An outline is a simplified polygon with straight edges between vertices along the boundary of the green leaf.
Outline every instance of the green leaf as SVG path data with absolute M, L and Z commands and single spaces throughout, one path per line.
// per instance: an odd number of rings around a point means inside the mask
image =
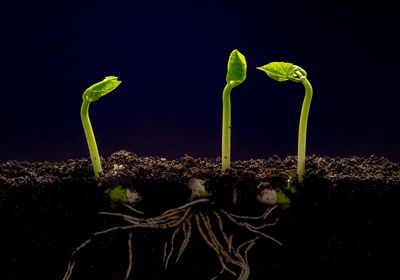
M 275 80 L 280 82 L 284 81 L 291 80 L 295 77 L 295 74 L 296 66 L 291 63 L 283 62 L 271 62 L 261 67 L 257 67 L 257 70 L 258 69 L 265 72 L 269 77 Z
M 233 87 L 235 87 L 243 83 L 246 78 L 247 66 L 246 60 L 243 54 L 242 54 L 237 50 L 236 49 L 231 52 L 228 63 L 227 68 L 226 82 L 232 86 Z
M 91 86 L 87 89 L 85 91 L 83 94 L 82 98 L 87 101 L 92 102 L 96 101 L 103 96 L 114 90 L 114 89 L 118 87 L 121 82 L 121 81 L 118 80 L 118 77 L 112 76 L 106 76 L 105 79 Z
M 120 202 L 123 203 L 127 203 L 128 201 L 127 192 L 127 188 L 126 188 L 122 186 L 117 186 L 111 189 L 107 189 L 106 192 L 110 197 L 112 201 L 116 203 Z

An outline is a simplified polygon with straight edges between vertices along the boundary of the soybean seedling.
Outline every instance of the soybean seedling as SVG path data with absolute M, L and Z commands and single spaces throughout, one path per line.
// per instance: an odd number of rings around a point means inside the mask
M 275 80 L 280 82 L 290 80 L 294 82 L 298 82 L 302 83 L 305 89 L 305 95 L 302 106 L 300 117 L 299 127 L 298 134 L 298 162 L 297 169 L 298 181 L 301 183 L 303 180 L 305 173 L 306 144 L 307 125 L 310 106 L 313 94 L 313 90 L 311 85 L 307 78 L 307 74 L 305 70 L 298 66 L 285 62 L 273 62 L 257 68 L 258 69 L 265 72 L 269 77 Z
M 82 96 L 83 102 L 81 108 L 81 118 L 84 130 L 88 145 L 90 155 L 93 167 L 94 174 L 97 178 L 102 171 L 102 168 L 99 154 L 96 142 L 91 123 L 89 117 L 89 107 L 91 103 L 96 101 L 113 90 L 118 87 L 121 82 L 118 79 L 118 77 L 112 76 L 107 76 L 104 80 L 93 85 L 86 89 Z
M 228 62 L 227 69 L 226 81 L 226 85 L 223 91 L 222 101 L 223 101 L 222 133 L 222 143 L 221 166 L 221 170 L 223 171 L 230 168 L 231 160 L 231 107 L 230 94 L 232 89 L 243 83 L 246 78 L 247 64 L 244 56 L 236 49 L 231 52 Z

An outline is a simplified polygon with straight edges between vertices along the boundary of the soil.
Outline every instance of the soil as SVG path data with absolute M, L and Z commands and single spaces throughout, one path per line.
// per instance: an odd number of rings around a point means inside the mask
M 194 217 L 191 221 L 191 238 L 179 261 L 175 262 L 184 235 L 181 231 L 176 234 L 174 249 L 167 269 L 163 263 L 164 245 L 171 246 L 175 229 L 170 227 L 122 229 L 94 236 L 95 232 L 128 225 L 121 217 L 97 214 L 101 212 L 122 213 L 144 218 L 158 217 L 165 211 L 187 204 L 192 194 L 187 184 L 191 178 L 204 179 L 207 191 L 213 195 L 202 199 L 210 200 L 192 206 L 189 215 L 208 219 L 218 238 L 223 239 L 215 212 L 223 216 L 224 211 L 247 217 L 260 216 L 268 207 L 259 203 L 256 198 L 260 191 L 260 182 L 271 188 L 284 188 L 291 170 L 296 169 L 296 157 L 282 159 L 275 155 L 266 159 L 234 162 L 229 172 L 221 173 L 219 159 L 197 159 L 187 156 L 174 160 L 152 157 L 143 158 L 125 151 L 120 151 L 103 160 L 104 174 L 97 180 L 93 178 L 90 162 L 85 159 L 57 163 L 8 161 L 0 165 L 0 279 L 63 279 L 75 248 L 90 238 L 90 243 L 74 255 L 75 265 L 70 279 L 125 279 L 131 251 L 132 265 L 129 279 L 213 279 L 239 279 L 240 269 L 230 266 L 237 275 L 227 272 L 218 274 L 222 269 L 218 254 L 206 243 L 199 230 Z M 307 172 L 303 186 L 291 198 L 291 206 L 275 208 L 264 223 L 277 223 L 261 231 L 282 243 L 282 245 L 225 219 L 223 231 L 232 238 L 232 244 L 242 244 L 247 240 L 258 239 L 248 250 L 249 279 L 400 279 L 400 165 L 376 156 L 365 158 L 333 158 L 312 156 L 307 159 Z M 142 200 L 133 206 L 144 214 L 137 214 L 122 206 L 111 203 L 104 190 L 117 185 L 122 185 L 139 194 Z M 132 250 L 128 246 L 130 233 Z

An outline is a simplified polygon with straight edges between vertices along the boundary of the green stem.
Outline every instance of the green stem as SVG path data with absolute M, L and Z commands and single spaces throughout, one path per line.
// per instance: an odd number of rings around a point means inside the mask
M 304 87 L 306 92 L 303 102 L 301 111 L 298 135 L 298 164 L 297 168 L 298 180 L 301 183 L 305 174 L 306 145 L 307 125 L 309 111 L 310 107 L 313 93 L 312 87 L 306 76 L 302 75 L 300 76 L 300 80 Z
M 231 109 L 230 94 L 232 87 L 228 82 L 223 91 L 223 106 L 222 129 L 222 143 L 221 166 L 221 170 L 223 171 L 230 168 L 231 158 L 230 151 L 231 153 Z
M 89 117 L 89 108 L 90 102 L 86 100 L 84 100 L 81 107 L 81 118 L 84 130 L 88 145 L 94 173 L 94 174 L 97 178 L 102 171 L 102 168 L 99 154 L 96 142 L 91 123 Z

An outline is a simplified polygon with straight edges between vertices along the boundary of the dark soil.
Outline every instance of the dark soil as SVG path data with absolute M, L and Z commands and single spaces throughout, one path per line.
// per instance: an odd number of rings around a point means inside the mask
M 122 212 L 121 206 L 112 205 L 103 190 L 116 185 L 122 185 L 138 191 L 143 200 L 134 207 L 144 212 L 146 217 L 156 216 L 169 209 L 188 203 L 191 193 L 187 186 L 189 179 L 194 177 L 206 180 L 207 191 L 214 193 L 209 203 L 197 206 L 196 210 L 206 214 L 222 208 L 239 215 L 253 216 L 262 214 L 267 207 L 257 202 L 258 184 L 263 181 L 272 188 L 285 187 L 289 172 L 297 166 L 294 156 L 284 159 L 274 156 L 264 160 L 236 161 L 229 172 L 221 173 L 219 159 L 196 159 L 186 156 L 176 160 L 168 160 L 161 158 L 142 158 L 122 150 L 103 160 L 104 173 L 99 180 L 94 180 L 89 160 L 71 160 L 59 163 L 38 162 L 34 163 L 9 161 L 0 165 L 0 279 L 63 279 L 73 249 L 89 238 L 96 232 L 115 226 L 127 225 L 122 219 L 99 215 L 99 211 Z M 283 248 L 267 238 L 259 240 L 249 252 L 250 279 L 400 279 L 400 165 L 379 157 L 359 158 L 332 158 L 312 156 L 307 161 L 307 174 L 302 188 L 293 196 L 290 207 L 276 209 L 270 219 L 279 218 L 278 224 L 268 229 L 267 233 L 283 243 Z M 130 279 L 210 279 L 222 269 L 217 256 L 205 243 L 195 230 L 186 250 L 178 262 L 173 261 L 165 271 L 163 261 L 164 243 L 170 241 L 173 229 L 134 229 L 133 234 L 133 271 Z M 128 231 L 120 231 L 97 237 L 77 255 L 75 269 L 71 279 L 125 279 L 128 263 Z M 246 239 L 249 233 L 237 227 L 229 226 L 225 229 L 239 238 Z M 237 279 L 227 272 L 216 279 Z

